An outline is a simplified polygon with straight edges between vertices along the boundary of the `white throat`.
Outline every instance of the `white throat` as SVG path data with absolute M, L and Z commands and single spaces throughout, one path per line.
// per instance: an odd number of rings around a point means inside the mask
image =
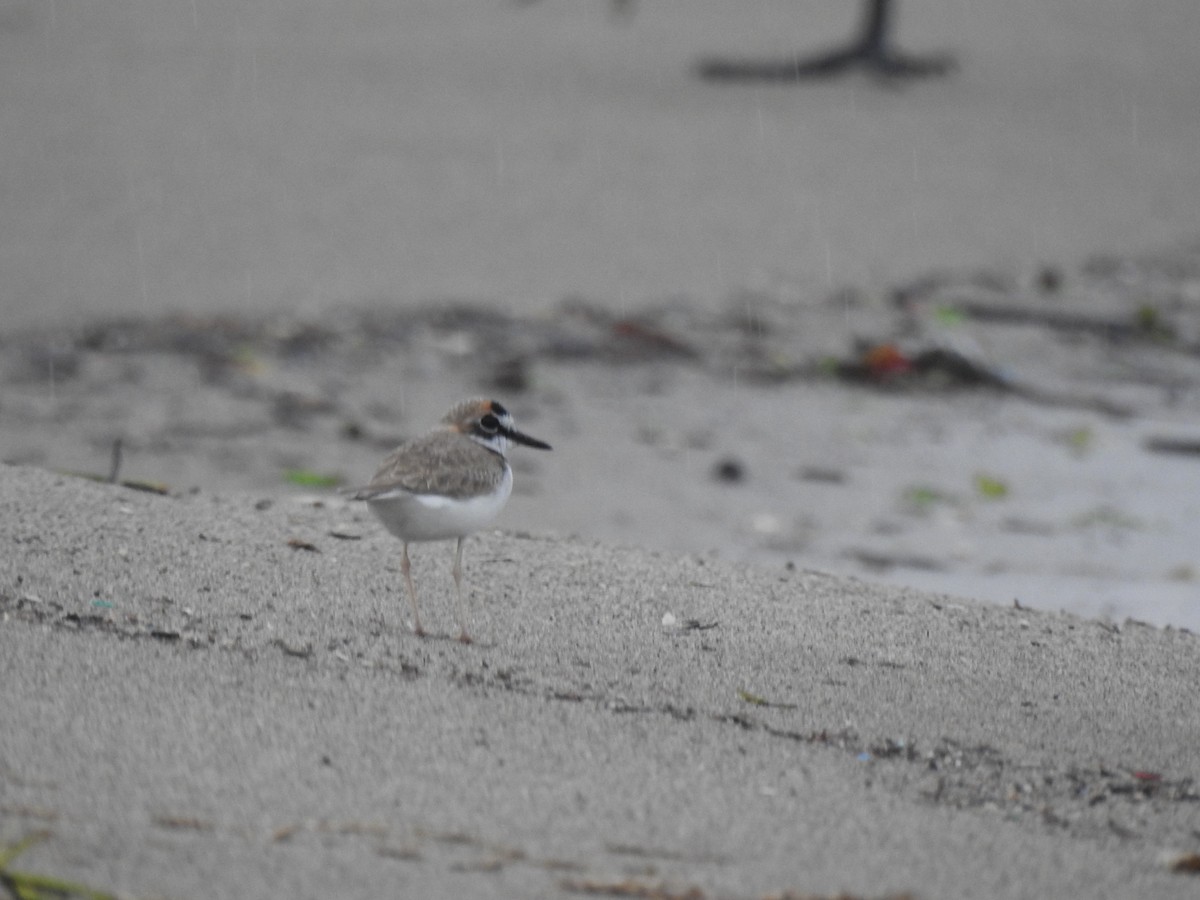
M 498 434 L 484 436 L 470 433 L 469 437 L 476 442 L 494 452 L 507 459 L 507 453 L 511 442 L 504 435 Z

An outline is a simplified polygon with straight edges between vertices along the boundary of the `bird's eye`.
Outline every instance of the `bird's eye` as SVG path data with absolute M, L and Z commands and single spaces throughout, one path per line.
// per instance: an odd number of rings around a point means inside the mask
M 497 417 L 491 414 L 486 414 L 481 418 L 479 423 L 481 430 L 489 434 L 493 434 L 499 431 L 500 427 L 500 423 Z

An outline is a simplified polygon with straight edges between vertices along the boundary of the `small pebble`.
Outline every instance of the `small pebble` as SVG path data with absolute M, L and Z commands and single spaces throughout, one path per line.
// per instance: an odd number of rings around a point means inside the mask
M 725 457 L 715 464 L 712 471 L 712 476 L 716 481 L 732 484 L 739 483 L 745 480 L 746 472 L 744 464 L 738 459 L 731 457 Z

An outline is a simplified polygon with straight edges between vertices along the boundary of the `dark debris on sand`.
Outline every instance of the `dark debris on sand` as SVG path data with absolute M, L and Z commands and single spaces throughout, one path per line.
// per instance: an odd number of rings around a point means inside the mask
M 396 402 L 385 396 L 356 397 L 368 378 L 402 384 L 453 369 L 479 388 L 516 396 L 539 383 L 539 372 L 560 365 L 641 366 L 699 372 L 746 386 L 820 382 L 879 392 L 937 396 L 986 391 L 1022 402 L 1086 410 L 1117 417 L 1200 406 L 1200 250 L 1200 244 L 1146 256 L 1098 256 L 1074 270 L 1045 264 L 1025 277 L 982 271 L 931 273 L 883 291 L 741 291 L 716 310 L 680 297 L 617 314 L 604 303 L 571 296 L 541 315 L 515 316 L 494 305 L 456 300 L 338 310 L 320 317 L 169 314 L 153 318 L 112 318 L 0 336 L 0 369 L 8 387 L 2 402 L 10 428 L 0 454 L 5 461 L 41 463 L 52 457 L 21 425 L 66 427 L 86 419 L 91 458 L 107 458 L 116 439 L 132 449 L 168 451 L 186 442 L 235 438 L 294 445 L 295 435 L 327 426 L 332 440 L 354 440 L 387 449 L 401 437 L 386 424 L 399 418 Z M 1163 434 L 1151 448 L 1165 453 L 1189 446 L 1193 437 Z M 276 453 L 278 469 L 303 465 L 284 450 Z M 165 409 L 155 420 L 148 397 Z

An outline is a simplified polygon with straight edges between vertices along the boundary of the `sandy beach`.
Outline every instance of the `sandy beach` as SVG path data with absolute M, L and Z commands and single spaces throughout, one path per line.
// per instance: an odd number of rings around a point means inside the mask
M 1149 255 L 1099 258 L 1083 268 L 1055 268 L 1062 286 L 1046 292 L 994 271 L 942 275 L 896 285 L 890 293 L 742 294 L 712 314 L 681 301 L 616 313 L 573 299 L 535 316 L 508 315 L 477 304 L 430 303 L 409 309 L 343 308 L 336 316 L 206 316 L 111 319 L 15 332 L 0 340 L 0 370 L 7 374 L 0 459 L 62 471 L 117 477 L 166 490 L 330 495 L 366 480 L 394 445 L 429 428 L 459 397 L 496 396 L 534 433 L 551 435 L 554 454 L 516 453 L 516 494 L 505 513 L 505 527 L 780 567 L 792 565 L 1012 605 L 1200 630 L 1197 480 L 1200 462 L 1200 247 L 1174 247 Z
M 263 897 L 1028 898 L 1194 897 L 1200 848 L 1200 648 L 1200 206 L 1200 122 L 1194 114 L 1200 8 L 1188 0 L 1128 4 L 903 2 L 897 39 L 907 51 L 954 54 L 951 77 L 885 85 L 860 74 L 819 84 L 715 84 L 696 77 L 703 58 L 768 59 L 830 47 L 853 30 L 856 5 L 779 0 L 643 0 L 631 17 L 613 17 L 607 2 L 442 0 L 72 4 L 0 3 L 0 184 L 0 894 L 41 875 L 119 898 Z M 449 544 L 413 548 L 428 640 L 408 632 L 397 542 L 338 489 L 364 482 L 392 446 L 427 429 L 456 399 L 494 395 L 555 451 L 513 454 L 516 492 L 494 529 L 469 539 L 465 563 L 475 645 L 455 642 Z
M 1063 897 L 1192 896 L 1195 876 L 1170 871 L 1200 826 L 1195 781 L 1197 727 L 1191 699 L 1200 668 L 1195 635 L 973 603 L 806 572 L 731 565 L 695 556 L 643 553 L 573 540 L 490 533 L 470 542 L 467 563 L 477 645 L 454 642 L 446 545 L 423 545 L 415 563 L 433 638 L 406 633 L 395 542 L 352 506 L 287 498 L 267 505 L 243 494 L 166 497 L 8 466 L 0 470 L 4 555 L 2 566 L 2 832 L 6 841 L 45 827 L 54 835 L 19 858 L 20 866 L 134 896 L 573 896 L 776 896 Z

